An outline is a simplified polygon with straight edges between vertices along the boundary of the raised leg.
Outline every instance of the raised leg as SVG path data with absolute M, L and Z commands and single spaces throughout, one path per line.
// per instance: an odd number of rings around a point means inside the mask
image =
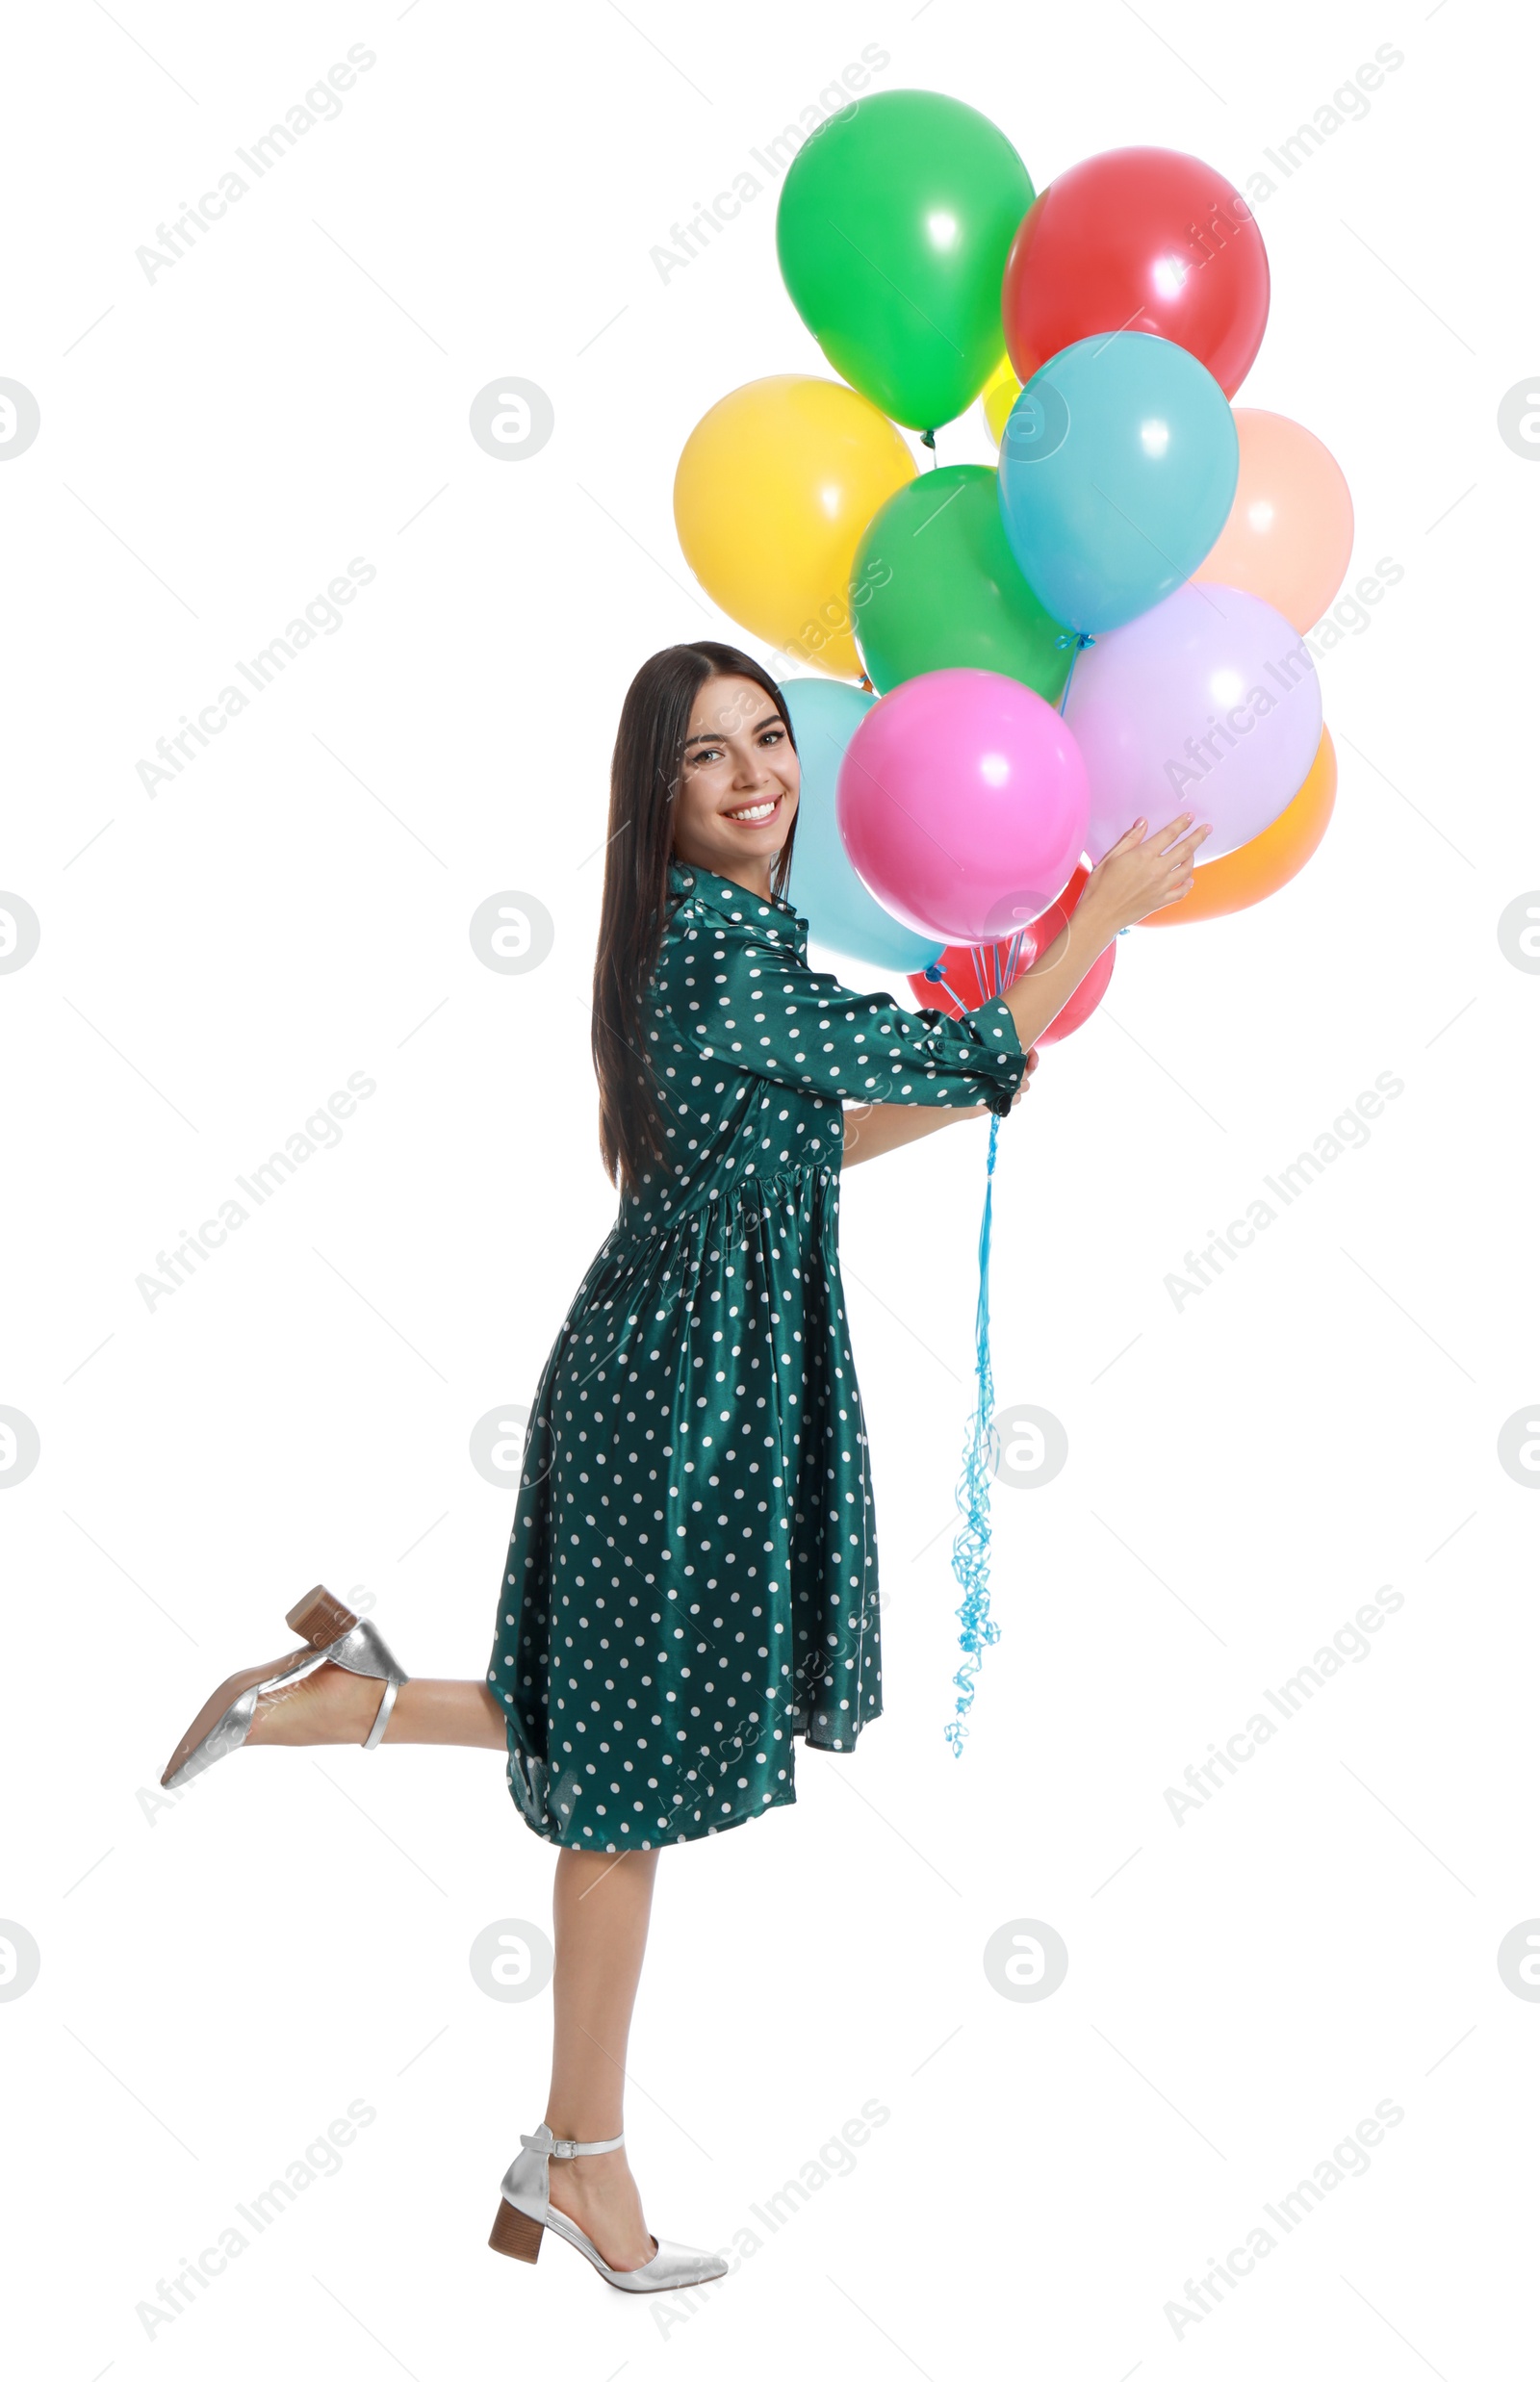
M 249 1746 L 363 1744 L 372 1725 L 384 1691 L 380 1679 L 364 1678 L 328 1663 L 292 1687 L 282 1687 L 261 1699 L 246 1741 Z M 502 1710 L 482 1681 L 413 1678 L 403 1683 L 380 1744 L 426 1743 L 478 1747 L 506 1753 L 506 1732 Z

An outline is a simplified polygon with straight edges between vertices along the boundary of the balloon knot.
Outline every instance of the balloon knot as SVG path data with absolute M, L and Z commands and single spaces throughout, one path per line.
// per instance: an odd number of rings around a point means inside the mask
M 933 429 L 925 429 L 920 434 L 923 444 L 934 450 L 936 447 L 936 437 Z
M 925 981 L 933 983 L 945 983 L 945 969 L 940 963 L 934 961 L 929 963 L 923 973 Z

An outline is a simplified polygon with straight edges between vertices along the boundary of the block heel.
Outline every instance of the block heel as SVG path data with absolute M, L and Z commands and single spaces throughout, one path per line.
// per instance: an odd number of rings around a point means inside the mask
M 285 1616 L 286 1626 L 316 1649 L 328 1647 L 358 1626 L 358 1616 L 319 1584 L 304 1596 Z
M 538 2259 L 544 2235 L 544 2227 L 532 2217 L 514 2208 L 505 2200 L 500 2200 L 498 2213 L 489 2238 L 489 2246 L 496 2251 L 525 2263 L 534 2264 Z

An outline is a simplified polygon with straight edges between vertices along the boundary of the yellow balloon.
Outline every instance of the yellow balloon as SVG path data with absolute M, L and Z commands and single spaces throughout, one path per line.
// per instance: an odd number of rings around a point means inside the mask
M 1002 437 L 1004 426 L 1022 387 L 1012 367 L 1009 356 L 1004 356 L 981 393 L 981 399 L 989 432 L 998 448 Z
M 843 384 L 783 373 L 750 382 L 723 398 L 703 417 L 682 448 L 674 485 L 675 520 L 681 549 L 698 580 L 725 612 L 791 659 L 852 680 L 864 676 L 853 636 L 851 575 L 859 540 L 877 510 L 916 474 L 913 459 L 898 430 L 868 399 Z

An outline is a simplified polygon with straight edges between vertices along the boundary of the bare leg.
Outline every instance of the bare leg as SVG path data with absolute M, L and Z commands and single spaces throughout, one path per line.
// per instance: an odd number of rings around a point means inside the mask
M 564 1849 L 558 1855 L 553 1899 L 554 1954 L 552 2070 L 545 2120 L 559 2139 L 605 2139 L 622 2131 L 627 2042 L 647 1936 L 658 1852 L 613 1854 Z M 645 2224 L 639 2194 L 624 2149 L 550 2164 L 551 2203 L 578 2223 L 616 2269 L 631 2270 L 653 2259 L 656 2244 Z
M 622 2131 L 627 2042 L 647 1937 L 657 1856 L 656 1850 L 619 1855 L 565 1849 L 558 1854 L 553 1890 L 553 2052 L 546 2121 L 560 2139 L 604 2139 Z M 580 2226 L 611 2267 L 629 2271 L 651 2261 L 656 2245 L 643 2219 L 640 2197 L 624 2148 L 550 2164 L 552 2204 Z M 326 1663 L 305 1679 L 260 1699 L 247 1745 L 361 1744 L 370 1731 L 383 1693 L 381 1683 Z M 507 1751 L 504 1714 L 488 1688 L 480 1681 L 414 1679 L 403 1682 L 381 1744 L 435 1743 Z
M 384 1689 L 380 1679 L 362 1678 L 328 1662 L 302 1681 L 261 1697 L 247 1740 L 247 1745 L 363 1744 L 377 1712 Z M 507 1753 L 503 1712 L 484 1683 L 473 1680 L 410 1679 L 401 1686 L 381 1744 L 426 1743 L 474 1746 Z

